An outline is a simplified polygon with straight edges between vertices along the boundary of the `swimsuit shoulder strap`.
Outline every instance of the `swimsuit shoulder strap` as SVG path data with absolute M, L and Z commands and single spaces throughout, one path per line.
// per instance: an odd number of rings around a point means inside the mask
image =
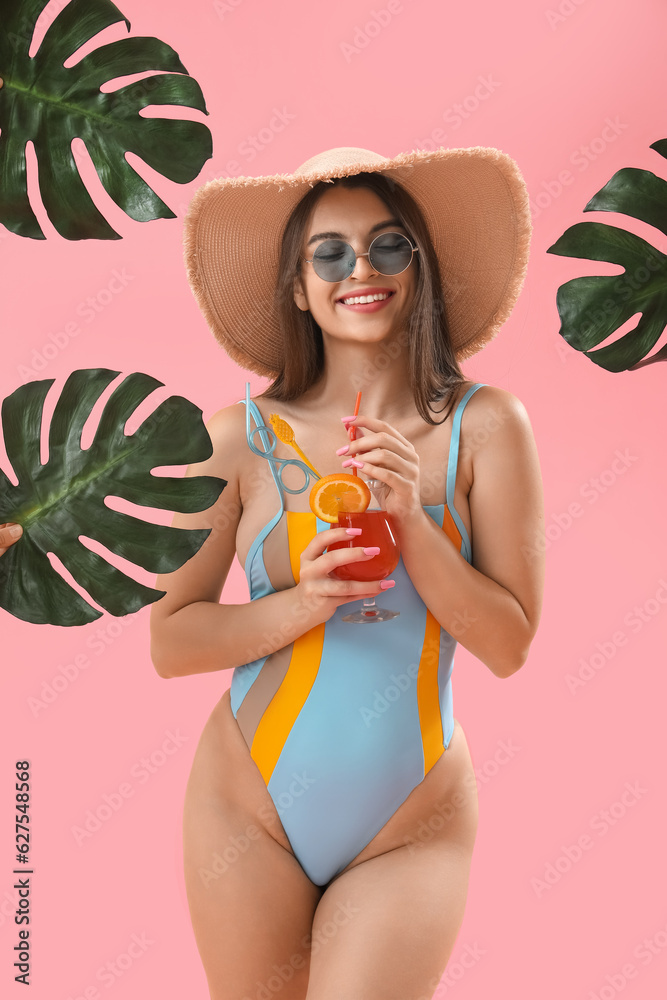
M 453 507 L 460 440 L 460 429 L 463 411 L 469 399 L 484 383 L 474 383 L 466 392 L 459 402 L 454 413 L 450 444 L 447 470 L 446 501 L 449 508 Z
M 455 487 L 458 462 L 460 438 L 460 428 L 463 411 L 469 399 L 484 383 L 474 383 L 466 392 L 458 404 L 454 413 L 449 451 L 446 486 L 446 504 L 455 521 L 459 530 L 464 538 L 467 538 L 467 532 L 454 505 Z

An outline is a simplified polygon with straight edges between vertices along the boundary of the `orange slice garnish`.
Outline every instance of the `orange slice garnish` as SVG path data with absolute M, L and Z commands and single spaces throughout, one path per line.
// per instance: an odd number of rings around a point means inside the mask
M 371 493 L 369 487 L 360 477 L 348 474 L 340 473 L 325 476 L 318 480 L 311 490 L 309 499 L 312 512 L 322 520 L 329 523 L 337 523 L 339 511 L 352 512 L 364 512 L 371 502 Z

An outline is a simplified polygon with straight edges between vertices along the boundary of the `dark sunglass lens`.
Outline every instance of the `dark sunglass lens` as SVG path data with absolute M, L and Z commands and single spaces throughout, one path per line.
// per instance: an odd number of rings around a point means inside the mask
M 407 237 L 394 233 L 380 235 L 373 243 L 370 255 L 370 260 L 373 267 L 380 273 L 388 275 L 400 273 L 408 267 L 412 256 L 412 246 Z
M 329 281 L 341 281 L 350 275 L 354 269 L 355 263 L 355 255 L 353 249 L 345 242 L 338 240 L 328 240 L 319 245 L 313 256 L 313 265 L 316 272 L 323 279 Z

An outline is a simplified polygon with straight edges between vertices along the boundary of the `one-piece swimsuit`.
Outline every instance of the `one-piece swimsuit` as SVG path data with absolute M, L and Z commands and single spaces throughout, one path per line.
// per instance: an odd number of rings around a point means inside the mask
M 396 618 L 369 626 L 345 623 L 341 617 L 357 606 L 353 603 L 340 604 L 333 616 L 266 655 L 233 669 L 230 696 L 234 718 L 243 704 L 244 736 L 273 801 L 297 860 L 313 883 L 325 886 L 369 843 L 443 754 L 453 736 L 454 722 L 451 676 L 457 642 L 427 609 L 400 560 L 392 575 L 396 586 L 380 594 L 378 604 L 401 612 Z M 331 525 L 308 512 L 286 511 L 282 467 L 294 463 L 303 469 L 306 480 L 299 493 L 310 486 L 311 469 L 295 460 L 278 460 L 273 454 L 277 440 L 272 429 L 266 426 L 246 384 L 245 406 L 247 446 L 270 462 L 280 507 L 251 543 L 244 566 L 251 601 L 275 592 L 264 561 L 264 548 L 271 533 L 285 520 L 291 584 L 298 584 L 301 552 L 317 532 L 328 531 Z M 446 504 L 423 506 L 469 564 L 472 559 L 471 541 L 454 503 L 462 413 L 469 399 L 484 383 L 474 383 L 460 400 L 454 412 L 446 476 Z M 298 611 L 292 626 L 297 633 Z

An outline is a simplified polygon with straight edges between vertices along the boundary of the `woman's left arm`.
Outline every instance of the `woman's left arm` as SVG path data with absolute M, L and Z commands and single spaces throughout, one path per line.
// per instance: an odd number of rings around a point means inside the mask
M 472 525 L 472 565 L 468 563 L 446 534 L 421 507 L 419 485 L 419 461 L 412 445 L 389 424 L 358 418 L 358 423 L 372 431 L 352 443 L 349 452 L 365 462 L 364 475 L 382 480 L 389 488 L 385 507 L 394 518 L 404 566 L 417 592 L 441 626 L 499 677 L 510 676 L 524 664 L 539 623 L 543 597 L 545 563 L 543 490 L 537 450 L 528 414 L 519 399 L 503 389 L 487 385 L 474 393 L 463 412 L 461 424 L 461 457 L 467 448 L 471 454 L 472 484 L 468 498 Z

